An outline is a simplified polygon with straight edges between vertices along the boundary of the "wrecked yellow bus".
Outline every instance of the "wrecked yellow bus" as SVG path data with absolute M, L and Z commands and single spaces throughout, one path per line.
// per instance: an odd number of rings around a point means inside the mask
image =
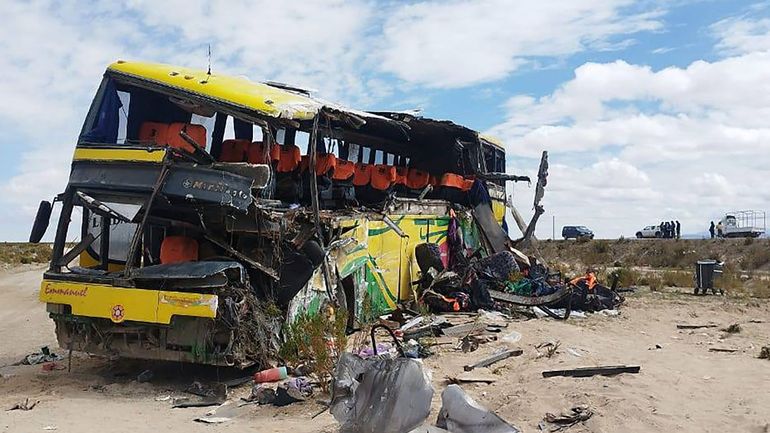
M 264 361 L 274 348 L 283 323 L 301 314 L 312 314 L 329 305 L 346 310 L 350 328 L 415 298 L 415 281 L 420 280 L 419 245 L 429 245 L 424 260 L 453 261 L 450 236 L 462 240 L 458 247 L 465 253 L 483 256 L 510 247 L 510 240 L 501 227 L 506 206 L 505 182 L 520 179 L 506 174 L 504 147 L 472 130 L 456 124 L 398 112 L 362 112 L 323 102 L 301 89 L 160 64 L 120 61 L 108 66 L 86 118 L 74 152 L 68 184 L 54 200 L 61 208 L 55 234 L 51 264 L 41 283 L 39 297 L 55 323 L 58 342 L 63 348 L 107 356 L 168 360 L 240 367 Z M 47 230 L 52 204 L 42 203 L 29 240 L 38 242 Z M 78 244 L 67 249 L 68 232 L 80 234 Z

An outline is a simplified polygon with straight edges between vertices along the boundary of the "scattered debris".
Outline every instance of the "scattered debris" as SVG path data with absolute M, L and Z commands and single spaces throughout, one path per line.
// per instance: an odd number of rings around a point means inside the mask
M 588 377 L 596 375 L 610 376 L 622 373 L 639 373 L 640 370 L 640 366 L 631 366 L 622 365 L 618 366 L 606 366 L 586 367 L 564 370 L 558 370 L 544 371 L 542 374 L 545 378 L 558 376 L 573 377 Z
M 386 355 L 365 359 L 347 352 L 342 354 L 336 368 L 330 410 L 335 419 L 341 424 L 340 429 L 341 433 L 399 433 L 411 430 L 421 424 L 429 415 L 433 391 L 427 374 L 421 362 L 407 358 L 391 358 Z
M 193 381 L 184 391 L 191 394 L 206 398 L 215 397 L 222 401 L 226 400 L 228 390 L 228 386 L 224 383 L 217 383 L 212 386 L 207 386 L 197 381 Z
M 254 374 L 253 378 L 255 383 L 275 382 L 286 379 L 288 376 L 287 370 L 285 366 L 267 369 L 260 371 Z
M 189 398 L 185 397 L 173 399 L 172 404 L 173 409 L 174 408 L 206 407 L 224 404 L 224 400 L 219 397 L 215 396 L 209 397 L 204 397 L 200 399 L 192 400 Z
M 451 384 L 472 383 L 484 383 L 488 384 L 496 382 L 498 380 L 495 376 L 469 372 L 464 373 L 456 376 L 447 376 L 445 380 Z
M 663 348 L 662 345 L 658 344 L 655 345 L 655 346 L 648 349 L 649 350 L 659 350 Z
M 511 425 L 494 413 L 487 410 L 469 396 L 457 385 L 448 385 L 442 394 L 442 405 L 436 422 L 436 426 L 447 430 L 453 433 L 475 433 L 479 432 L 492 433 L 520 433 L 519 429 Z
M 46 345 L 40 348 L 40 352 L 36 352 L 28 355 L 20 361 L 13 365 L 34 365 L 62 360 L 63 357 L 52 352 L 50 350 Z
M 718 326 L 717 324 L 678 324 L 676 325 L 677 329 L 690 329 L 709 328 L 714 328 Z
M 26 398 L 25 400 L 19 403 L 14 404 L 11 408 L 7 409 L 7 411 L 19 410 L 26 411 L 32 410 L 40 401 L 38 400 L 32 401 L 31 402 L 29 398 Z
M 429 349 L 421 344 L 417 341 L 413 339 L 409 339 L 403 346 L 404 355 L 409 358 L 418 359 L 427 357 L 433 354 Z
M 727 333 L 730 334 L 740 333 L 741 332 L 741 328 L 739 324 L 738 323 L 734 323 L 723 329 L 721 330 Z
M 522 336 L 519 332 L 513 331 L 512 332 L 504 336 L 500 339 L 503 342 L 510 344 L 514 344 L 521 340 Z
M 43 430 L 48 431 L 54 431 L 58 429 L 58 427 L 56 426 L 51 425 L 43 427 Z
M 138 383 L 143 383 L 148 382 L 153 378 L 154 374 L 151 370 L 145 370 L 139 374 L 136 379 Z
M 252 388 L 250 396 L 242 399 L 247 402 L 252 402 L 261 405 L 271 404 L 275 402 L 276 396 L 276 391 L 273 389 L 260 384 L 255 384 Z
M 482 332 L 487 329 L 487 325 L 479 321 L 468 323 L 465 324 L 457 325 L 442 329 L 442 333 L 447 336 L 458 337 L 462 337 L 470 335 L 477 332 Z
M 48 363 L 44 363 L 41 367 L 42 371 L 50 371 L 63 370 L 68 368 L 55 362 L 46 362 Z
M 740 349 L 728 348 L 717 348 L 713 347 L 708 349 L 711 352 L 721 352 L 732 353 L 740 351 L 738 350 Z
M 594 413 L 587 405 L 580 405 L 572 408 L 568 411 L 565 411 L 558 415 L 555 415 L 551 413 L 546 413 L 545 417 L 539 425 L 540 431 L 556 432 L 566 429 L 578 423 L 586 421 L 592 417 Z
M 547 357 L 545 358 L 550 358 L 557 353 L 558 348 L 559 348 L 561 343 L 557 340 L 558 341 L 549 341 L 541 343 L 536 346 L 537 354 L 536 358 Z M 541 353 L 538 349 L 545 349 L 545 352 Z
M 313 390 L 309 381 L 303 377 L 299 377 L 290 379 L 279 386 L 275 392 L 275 397 L 273 403 L 273 405 L 281 407 L 297 402 L 304 401 L 313 394 Z
M 459 346 L 463 353 L 473 352 L 478 349 L 479 345 L 479 340 L 472 336 L 468 335 L 461 338 Z
M 567 352 L 576 357 L 581 357 L 583 356 L 578 350 L 571 348 L 566 348 Z
M 533 307 L 532 310 L 538 318 L 553 317 L 546 312 L 546 310 L 540 307 Z M 576 318 L 587 318 L 586 312 L 577 310 L 573 310 L 569 312 L 569 317 Z M 567 309 L 561 308 L 549 308 L 549 311 L 558 316 L 563 317 L 567 315 Z
M 363 348 L 358 352 L 358 356 L 359 356 L 365 359 L 374 356 L 375 352 L 374 348 L 366 346 L 368 347 Z M 392 349 L 392 345 L 385 343 L 377 343 L 376 348 L 376 353 L 388 353 Z
M 760 351 L 760 353 L 758 357 L 760 359 L 770 359 L 770 346 L 763 346 Z
M 195 418 L 194 421 L 203 423 L 212 424 L 217 424 L 226 422 L 231 420 L 230 418 L 226 417 L 198 417 L 200 418 Z
M 476 368 L 482 367 L 486 367 L 500 361 L 508 358 L 512 356 L 519 356 L 523 354 L 523 349 L 509 349 L 501 352 L 490 356 L 479 361 L 474 364 L 464 366 L 464 371 L 471 371 Z

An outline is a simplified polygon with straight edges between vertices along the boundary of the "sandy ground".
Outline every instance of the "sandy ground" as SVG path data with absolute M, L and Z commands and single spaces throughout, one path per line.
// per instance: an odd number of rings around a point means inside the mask
M 664 431 L 693 432 L 767 432 L 770 427 L 770 361 L 756 358 L 762 345 L 770 345 L 770 307 L 766 301 L 742 300 L 674 294 L 640 293 L 629 296 L 619 317 L 596 315 L 560 323 L 549 319 L 510 322 L 504 332 L 517 331 L 524 337 L 515 345 L 524 349 L 524 355 L 500 362 L 482 372 L 498 378 L 494 384 L 467 384 L 462 387 L 475 399 L 527 433 L 539 431 L 537 425 L 546 412 L 556 412 L 580 404 L 588 404 L 596 413 L 589 421 L 567 429 L 571 432 L 641 432 Z M 11 366 L 15 361 L 45 345 L 56 347 L 52 324 L 36 298 L 41 269 L 30 267 L 0 274 L 0 432 L 30 432 L 47 431 L 88 433 L 105 431 L 139 433 L 165 431 L 208 432 L 233 431 L 256 432 L 335 432 L 337 424 L 328 413 L 310 418 L 324 408 L 317 400 L 282 408 L 229 405 L 216 413 L 234 418 L 225 424 L 207 425 L 192 421 L 211 409 L 203 408 L 172 409 L 168 396 L 184 396 L 183 389 L 194 380 L 213 381 L 233 372 L 180 365 L 106 360 L 76 353 L 71 374 L 65 370 L 43 371 L 40 366 Z M 460 374 L 463 366 L 499 349 L 505 343 L 491 342 L 470 353 L 455 352 L 451 345 L 436 346 L 436 354 L 424 360 L 431 373 L 435 393 L 430 421 L 435 420 L 446 376 Z M 603 364 L 639 364 L 642 372 L 611 377 L 542 379 L 541 371 Z M 727 335 L 718 329 L 676 330 L 676 323 L 710 323 L 725 326 L 739 322 L 741 333 Z M 560 349 L 552 358 L 538 357 L 534 345 L 551 340 L 561 341 Z M 4 411 L 26 397 L 41 402 L 31 411 Z M 133 378 L 146 367 L 156 372 L 151 383 L 138 383 Z M 232 400 L 249 393 L 248 385 L 233 390 Z M 739 349 L 734 353 L 709 352 L 711 347 Z

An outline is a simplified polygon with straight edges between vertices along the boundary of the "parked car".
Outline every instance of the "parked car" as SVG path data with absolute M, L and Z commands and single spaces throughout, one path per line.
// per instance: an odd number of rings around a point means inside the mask
M 562 236 L 565 240 L 568 239 L 594 239 L 594 234 L 591 230 L 584 226 L 564 226 L 562 230 Z
M 661 229 L 659 225 L 650 225 L 652 226 L 647 226 L 642 229 L 636 233 L 636 238 L 658 238 L 662 237 L 662 233 Z

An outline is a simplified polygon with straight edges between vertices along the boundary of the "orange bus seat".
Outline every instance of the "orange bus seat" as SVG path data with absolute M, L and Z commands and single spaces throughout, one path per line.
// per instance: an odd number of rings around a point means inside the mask
M 427 186 L 430 182 L 431 176 L 426 172 L 421 170 L 410 168 L 407 173 L 406 182 L 406 186 L 411 189 L 417 190 L 421 190 Z
M 295 171 L 298 168 L 301 161 L 301 153 L 299 148 L 295 145 L 283 145 L 280 149 L 280 155 L 277 168 L 277 171 L 283 173 Z
M 391 187 L 396 178 L 396 168 L 392 166 L 381 164 L 379 164 L 374 166 L 371 172 L 371 178 L 370 183 L 373 188 L 377 190 L 384 191 Z
M 264 142 L 256 142 L 249 143 L 247 153 L 247 162 L 254 164 L 269 164 L 280 160 L 280 146 L 274 143 L 271 147 L 268 157 L 269 161 L 267 161 L 264 155 L 265 146 Z
M 337 161 L 336 156 L 332 153 L 326 153 L 324 154 L 316 154 L 316 173 L 318 176 L 322 176 L 328 175 L 330 171 L 336 170 Z
M 143 122 L 140 127 L 139 136 L 138 138 L 140 142 L 162 146 L 165 145 L 169 125 L 164 123 L 154 122 Z
M 206 147 L 206 131 L 205 126 L 178 122 L 169 124 L 167 138 L 165 144 L 170 147 L 186 151 L 190 153 L 194 153 L 196 149 L 179 135 L 181 131 L 185 131 L 198 145 L 205 149 Z
M 369 184 L 371 178 L 372 170 L 372 166 L 367 164 L 361 163 L 355 163 L 355 171 L 352 183 L 355 186 L 364 186 Z
M 459 189 L 462 190 L 465 186 L 465 179 L 460 175 L 452 173 L 445 173 L 441 178 L 440 183 L 439 181 L 439 186 Z
M 316 154 L 316 176 L 323 176 L 327 175 L 330 171 L 336 168 L 336 156 L 331 153 L 326 153 L 322 154 Z M 300 165 L 300 171 L 303 172 L 307 171 L 309 168 L 309 155 L 302 155 Z
M 475 178 L 471 178 L 465 177 L 463 180 L 463 184 L 461 188 L 462 191 L 466 192 L 470 191 L 470 190 L 475 182 Z
M 346 160 L 338 159 L 336 162 L 336 167 L 332 175 L 332 179 L 338 181 L 345 181 L 349 180 L 354 176 L 356 172 L 356 168 L 355 163 Z
M 222 141 L 222 145 L 219 160 L 222 162 L 242 162 L 245 160 L 247 148 L 250 144 L 250 140 L 240 139 L 230 139 Z
M 408 174 L 409 169 L 406 167 L 396 167 L 396 176 L 394 182 L 394 184 L 399 185 L 406 185 L 406 182 Z
M 161 264 L 181 263 L 182 262 L 197 261 L 199 257 L 198 254 L 198 243 L 195 239 L 184 236 L 166 236 L 161 243 L 160 256 L 160 260 Z

